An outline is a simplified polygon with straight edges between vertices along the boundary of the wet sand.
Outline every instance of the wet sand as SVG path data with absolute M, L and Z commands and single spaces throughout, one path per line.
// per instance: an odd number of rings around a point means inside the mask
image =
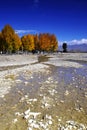
M 3 80 L 0 80 L 0 81 L 3 86 L 0 86 L 1 87 L 6 87 L 10 86 L 10 89 L 9 89 L 7 94 L 3 94 L 0 99 L 0 129 L 3 130 L 57 130 L 86 130 L 87 128 L 87 54 L 59 54 L 55 55 L 48 55 L 44 57 L 39 57 L 39 61 L 36 61 L 38 60 L 38 56 L 34 63 L 35 64 L 30 65 L 30 64 L 21 68 L 19 72 L 16 67 L 15 69 L 16 73 L 11 73 L 9 69 L 9 73 L 4 74 L 4 82 L 6 82 L 6 84 L 2 84 Z M 80 61 L 76 60 L 76 56 L 78 56 Z

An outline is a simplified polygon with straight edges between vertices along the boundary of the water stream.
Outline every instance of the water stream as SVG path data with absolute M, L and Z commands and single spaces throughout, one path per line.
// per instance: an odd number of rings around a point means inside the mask
M 36 120 L 36 123 L 40 130 L 65 130 L 65 129 L 69 130 L 71 126 L 71 130 L 86 130 L 87 128 L 87 67 L 85 64 L 83 68 L 77 68 L 79 69 L 73 68 L 69 68 L 59 67 L 51 65 L 49 65 L 49 69 L 48 69 L 44 72 L 35 72 L 31 74 L 30 75 L 30 71 L 25 72 L 21 72 L 16 78 L 14 82 L 14 85 L 11 90 L 5 97 L 0 99 L 0 130 L 26 130 L 30 128 L 32 129 L 30 130 L 36 130 L 36 128 L 31 126 L 31 122 L 29 125 L 30 120 L 34 118 L 30 117 L 27 121 L 24 117 L 24 112 L 29 109 L 33 112 L 39 112 L 42 114 L 33 120 Z M 42 62 L 47 61 L 49 59 L 46 57 L 39 57 L 39 63 Z M 40 122 L 44 123 L 44 127 L 41 127 Z M 14 113 L 16 113 L 19 112 L 21 116 L 18 116 Z M 46 129 L 45 129 L 46 121 L 48 125 L 47 127 L 46 125 Z M 50 119 L 46 117 L 49 115 Z

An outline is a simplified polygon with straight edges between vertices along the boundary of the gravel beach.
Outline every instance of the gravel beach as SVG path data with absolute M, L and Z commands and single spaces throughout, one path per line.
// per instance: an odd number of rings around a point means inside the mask
M 59 53 L 57 54 L 34 55 L 31 54 L 27 55 L 24 54 L 22 55 L 0 55 L 0 129 L 3 130 L 87 130 L 87 53 Z

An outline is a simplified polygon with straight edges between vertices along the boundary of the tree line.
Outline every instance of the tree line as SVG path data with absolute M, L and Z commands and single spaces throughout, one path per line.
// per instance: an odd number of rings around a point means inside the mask
M 24 51 L 35 52 L 37 50 L 41 52 L 42 51 L 53 52 L 58 50 L 58 42 L 56 36 L 54 34 L 46 33 L 41 33 L 38 35 L 39 34 L 32 35 L 34 34 L 29 34 L 25 35 L 20 38 L 18 35 L 19 34 L 16 34 L 13 28 L 9 25 L 5 25 L 3 29 L 1 30 L 0 35 L 0 52 L 5 53 L 10 53 L 20 51 Z

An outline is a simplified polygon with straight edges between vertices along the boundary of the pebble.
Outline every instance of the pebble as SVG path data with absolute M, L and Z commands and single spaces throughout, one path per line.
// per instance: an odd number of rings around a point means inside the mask
M 47 107 L 50 105 L 47 103 L 45 103 L 44 106 Z
M 87 92 L 85 92 L 85 96 L 87 99 Z
M 29 119 L 30 115 L 25 115 L 24 117 L 25 119 Z
M 25 95 L 26 100 L 28 97 L 28 95 Z
M 69 96 L 69 91 L 67 89 L 65 92 L 66 97 L 68 94 Z
M 33 116 L 34 120 L 38 115 L 42 114 L 40 112 L 36 113 L 38 112 L 30 112 L 30 109 L 29 109 L 25 111 L 24 114 L 24 118 L 27 119 L 31 116 Z
M 52 122 L 50 119 L 48 122 L 51 126 Z
M 53 90 L 49 90 L 47 91 L 51 94 L 50 95 L 54 96 L 57 92 L 54 88 Z
M 75 126 L 75 122 L 71 120 L 66 122 L 67 124 L 68 122 L 68 124 L 73 126 L 74 124 Z
M 0 97 L 4 98 L 6 96 L 3 95 Z
M 31 119 L 27 122 L 32 123 L 33 123 L 33 121 L 35 120 Z
M 23 116 L 23 113 L 16 112 L 15 115 L 18 116 Z
M 23 93 L 20 91 L 18 91 L 18 94 L 22 95 Z
M 29 99 L 30 102 L 33 102 L 31 101 L 35 102 L 38 100 L 36 99 Z
M 39 129 L 39 125 L 34 123 L 31 123 L 30 125 L 32 128 Z
M 76 87 L 77 88 L 78 88 L 77 84 Z
M 30 108 L 23 113 L 26 115 L 28 115 L 30 112 Z
M 27 81 L 23 83 L 26 85 L 29 83 Z
M 14 118 L 13 123 L 15 123 L 19 120 L 17 119 L 15 119 Z
M 18 79 L 14 81 L 17 83 L 21 83 L 23 81 L 19 79 Z
M 61 99 L 60 103 L 64 103 L 63 99 L 62 101 Z
M 28 130 L 32 130 L 31 126 L 30 128 L 29 126 Z
M 33 76 L 31 76 L 31 79 L 33 79 Z
M 44 123 L 42 119 L 39 121 L 37 116 L 41 114 L 40 112 L 31 112 L 30 109 L 29 107 L 29 109 L 25 111 L 23 117 L 24 115 L 24 120 L 25 118 L 28 123 L 28 130 L 39 129 L 41 128 L 45 130 L 49 130 L 49 126 L 53 124 L 52 120 L 52 116 L 47 114 L 44 116 L 44 120 L 45 118 Z M 17 112 L 16 115 L 20 115 L 21 114 Z
M 46 119 L 52 120 L 52 117 L 47 115 L 46 114 Z
M 61 119 L 58 119 L 59 122 L 61 122 Z

